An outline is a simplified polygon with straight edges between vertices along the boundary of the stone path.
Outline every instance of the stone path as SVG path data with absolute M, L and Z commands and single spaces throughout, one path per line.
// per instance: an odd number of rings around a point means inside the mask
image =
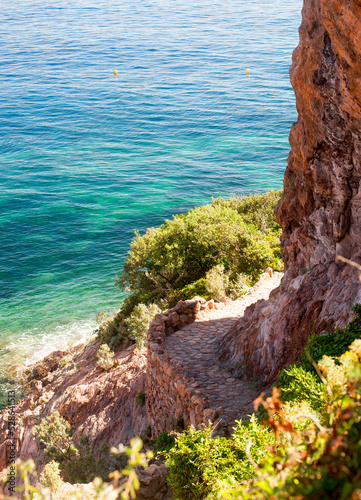
M 182 363 L 184 371 L 191 378 L 195 378 L 197 386 L 205 392 L 213 408 L 223 408 L 222 418 L 226 421 L 230 430 L 236 419 L 244 419 L 254 411 L 253 401 L 260 394 L 245 381 L 235 378 L 227 371 L 219 366 L 217 358 L 217 340 L 233 326 L 244 313 L 246 307 L 261 299 L 268 299 L 270 292 L 279 285 L 283 274 L 273 272 L 273 276 L 266 279 L 264 274 L 260 281 L 244 296 L 226 305 L 221 309 L 213 309 L 206 317 L 186 326 L 166 339 L 164 346 L 165 350 L 172 360 Z

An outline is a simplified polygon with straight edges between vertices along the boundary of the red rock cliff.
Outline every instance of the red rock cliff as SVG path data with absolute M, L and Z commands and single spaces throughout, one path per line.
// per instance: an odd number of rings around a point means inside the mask
M 251 307 L 235 329 L 225 336 L 221 344 L 221 360 L 239 376 L 247 376 L 266 382 L 271 381 L 282 367 L 296 359 L 311 333 L 343 326 L 351 317 L 351 306 L 356 302 L 361 302 L 361 286 L 356 269 L 336 261 L 337 254 L 361 263 L 361 192 L 360 188 L 361 166 L 361 2 L 351 0 L 304 0 L 299 46 L 294 52 L 290 76 L 296 99 L 298 121 L 293 125 L 290 135 L 291 150 L 284 179 L 284 193 L 275 213 L 283 229 L 281 245 L 287 271 L 281 285 L 268 302 L 259 303 Z

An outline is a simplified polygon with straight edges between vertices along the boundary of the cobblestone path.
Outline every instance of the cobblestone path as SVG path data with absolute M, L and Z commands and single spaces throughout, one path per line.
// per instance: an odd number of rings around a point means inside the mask
M 259 394 L 249 383 L 234 377 L 226 370 L 219 366 L 217 358 L 217 340 L 233 326 L 244 313 L 246 307 L 261 299 L 268 299 L 270 292 L 279 285 L 282 277 L 282 273 L 274 273 L 273 276 L 258 282 L 246 295 L 226 305 L 221 309 L 213 309 L 206 317 L 184 327 L 177 332 L 167 337 L 164 347 L 169 356 L 175 361 L 182 363 L 185 373 L 196 380 L 196 386 L 205 391 L 212 408 L 223 408 L 222 418 L 226 423 L 230 431 L 236 419 L 244 419 L 254 411 L 253 402 Z

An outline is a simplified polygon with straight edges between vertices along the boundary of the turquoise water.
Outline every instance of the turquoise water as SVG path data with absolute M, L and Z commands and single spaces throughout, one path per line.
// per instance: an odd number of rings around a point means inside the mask
M 212 196 L 246 193 L 281 187 L 289 148 L 288 137 L 290 126 L 296 118 L 295 104 L 288 74 L 292 51 L 298 43 L 301 1 L 231 0 L 124 0 L 99 2 L 94 0 L 2 0 L 0 15 L 1 52 L 0 57 L 0 159 L 1 165 L 0 214 L 0 355 L 2 369 L 8 362 L 35 360 L 73 339 L 78 341 L 90 335 L 95 327 L 94 317 L 100 310 L 113 311 L 123 298 L 114 284 L 115 274 L 119 274 L 135 228 L 143 232 L 149 226 L 158 226 L 165 217 L 211 201 Z

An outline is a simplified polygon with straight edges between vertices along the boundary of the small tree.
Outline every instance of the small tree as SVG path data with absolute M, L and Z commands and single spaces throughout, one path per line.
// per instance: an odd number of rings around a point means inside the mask
M 60 471 L 59 464 L 54 461 L 50 461 L 44 468 L 42 473 L 41 473 L 39 481 L 42 486 L 50 489 L 54 494 L 58 491 L 63 484 L 63 481 L 60 475 Z
M 151 322 L 154 319 L 155 315 L 161 312 L 159 308 L 156 304 L 152 304 L 148 306 L 144 304 L 138 304 L 134 309 L 130 316 L 124 322 L 128 329 L 129 333 L 129 337 L 135 341 L 138 349 L 142 348 L 146 342 L 148 329 Z
M 72 441 L 72 429 L 70 424 L 62 417 L 58 411 L 56 411 L 46 419 L 42 419 L 41 424 L 34 427 L 34 431 L 38 438 L 45 446 L 45 450 L 44 454 L 48 461 L 54 460 L 59 463 L 68 460 L 77 455 L 77 450 Z
M 97 355 L 97 360 L 98 358 L 97 364 L 99 367 L 106 371 L 110 370 L 114 365 L 114 352 L 112 352 L 107 344 L 102 344 L 99 349 Z

